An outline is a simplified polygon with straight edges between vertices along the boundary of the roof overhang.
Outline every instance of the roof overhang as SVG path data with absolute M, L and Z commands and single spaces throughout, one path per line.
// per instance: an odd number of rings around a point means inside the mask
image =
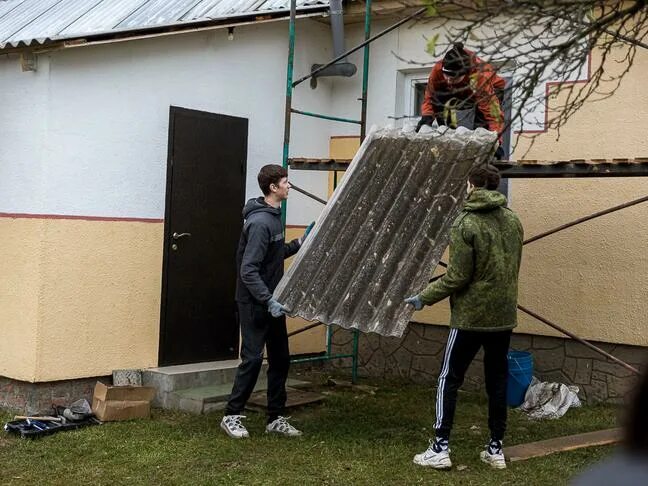
M 132 29 L 115 29 L 105 32 L 100 32 L 75 36 L 67 36 L 63 38 L 51 37 L 36 38 L 24 41 L 0 43 L 0 54 L 17 53 L 28 51 L 37 53 L 63 49 L 144 39 L 157 37 L 191 33 L 254 24 L 273 22 L 287 20 L 290 16 L 290 11 L 286 9 L 263 12 L 256 11 L 233 15 L 223 18 L 197 21 L 177 22 L 172 24 Z M 329 11 L 328 5 L 299 6 L 296 17 L 300 19 L 305 18 L 327 16 Z

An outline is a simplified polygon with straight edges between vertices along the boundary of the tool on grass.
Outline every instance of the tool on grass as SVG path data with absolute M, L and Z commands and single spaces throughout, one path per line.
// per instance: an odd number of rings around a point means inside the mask
M 58 422 L 62 422 L 65 420 L 61 417 L 49 416 L 24 416 L 16 415 L 15 417 L 14 415 L 14 420 L 27 420 L 27 419 L 31 420 L 46 421 Z
M 25 419 L 28 426 L 29 426 L 41 431 L 47 430 L 51 427 L 45 423 L 41 421 L 27 418 L 29 419 Z

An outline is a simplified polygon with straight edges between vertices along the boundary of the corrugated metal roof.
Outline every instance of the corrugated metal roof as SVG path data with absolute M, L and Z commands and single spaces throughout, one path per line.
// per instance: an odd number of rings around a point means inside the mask
M 27 46 L 35 43 L 42 44 L 52 41 L 70 39 L 117 32 L 137 31 L 164 26 L 186 25 L 213 20 L 224 20 L 229 18 L 266 13 L 288 11 L 290 7 L 290 0 L 0 0 L 0 48 Z M 318 8 L 328 7 L 328 0 L 297 0 L 298 11 Z
M 388 336 L 402 336 L 413 312 L 412 308 L 403 303 L 404 298 L 419 292 L 426 286 L 448 243 L 450 227 L 460 210 L 465 197 L 468 174 L 473 167 L 490 159 L 496 134 L 482 129 L 471 131 L 461 128 L 454 131 L 443 128 L 428 134 L 403 133 L 399 130 L 380 130 L 368 136 L 350 166 L 340 187 L 336 190 L 318 219 L 314 229 L 275 291 L 275 298 L 290 310 L 290 314 L 313 320 Z

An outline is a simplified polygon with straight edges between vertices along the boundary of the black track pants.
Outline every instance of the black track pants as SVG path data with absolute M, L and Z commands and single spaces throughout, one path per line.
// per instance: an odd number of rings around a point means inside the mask
M 484 369 L 486 390 L 488 395 L 488 425 L 493 439 L 502 440 L 506 429 L 507 410 L 506 397 L 508 370 L 507 354 L 510 342 L 511 331 L 485 332 L 451 329 L 448 338 L 441 370 L 439 377 L 436 404 L 436 419 L 435 428 L 437 437 L 449 439 L 455 412 L 458 390 L 463 383 L 465 374 L 480 347 L 484 347 Z
M 283 414 L 286 401 L 286 382 L 289 370 L 290 360 L 285 316 L 274 318 L 270 315 L 265 306 L 256 304 L 245 304 L 239 303 L 238 307 L 242 341 L 241 350 L 241 363 L 238 368 L 232 391 L 225 411 L 225 415 L 236 415 L 241 414 L 256 384 L 263 362 L 264 345 L 265 346 L 268 360 L 267 382 L 268 413 L 269 417 L 275 417 Z

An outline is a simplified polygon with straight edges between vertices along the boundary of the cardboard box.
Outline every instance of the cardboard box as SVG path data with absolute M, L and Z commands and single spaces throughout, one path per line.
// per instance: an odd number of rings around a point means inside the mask
M 107 386 L 101 382 L 97 382 L 94 391 L 92 410 L 96 417 L 102 421 L 115 421 L 128 420 L 138 418 L 146 418 L 150 417 L 150 403 L 154 396 L 156 391 L 154 387 L 134 386 Z

